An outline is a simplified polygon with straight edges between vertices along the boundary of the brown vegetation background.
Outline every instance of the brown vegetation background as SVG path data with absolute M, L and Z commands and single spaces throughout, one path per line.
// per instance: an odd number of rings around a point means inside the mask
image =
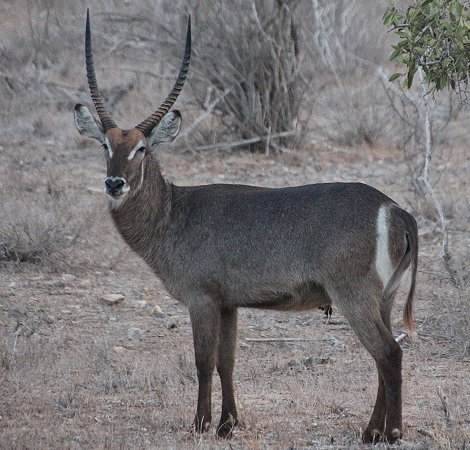
M 112 1 L 5 0 L 0 3 L 0 357 L 0 448 L 362 448 L 359 436 L 372 410 L 376 390 L 375 367 L 337 310 L 329 322 L 320 312 L 293 314 L 245 310 L 241 312 L 235 380 L 240 413 L 243 424 L 230 442 L 216 440 L 212 433 L 197 437 L 190 433 L 197 387 L 188 314 L 166 291 L 145 265 L 127 249 L 110 222 L 102 189 L 105 167 L 99 146 L 77 135 L 71 113 L 76 102 L 91 104 L 86 84 L 83 48 L 86 6 L 91 9 L 95 63 L 100 87 L 117 123 L 125 129 L 141 121 L 166 97 L 181 61 L 186 17 L 193 13 L 193 56 L 190 76 L 177 105 L 185 120 L 179 139 L 157 151 L 165 174 L 178 185 L 220 182 L 281 186 L 330 181 L 362 181 L 379 188 L 418 218 L 421 247 L 415 317 L 417 328 L 414 338 L 401 341 L 404 351 L 404 448 L 467 448 L 470 443 L 470 258 L 469 115 L 447 92 L 432 101 L 434 148 L 431 182 L 443 200 L 450 233 L 451 262 L 457 283 L 452 283 L 442 263 L 440 225 L 433 203 L 415 184 L 423 163 L 419 89 L 402 94 L 388 84 L 383 74 L 397 71 L 387 60 L 393 38 L 380 23 L 387 1 L 329 1 L 265 2 L 250 0 L 188 2 L 160 0 Z M 406 281 L 398 297 L 393 326 L 399 335 Z M 124 294 L 124 302 L 110 307 L 99 299 L 110 293 Z M 214 377 L 214 418 L 220 411 L 220 388 Z

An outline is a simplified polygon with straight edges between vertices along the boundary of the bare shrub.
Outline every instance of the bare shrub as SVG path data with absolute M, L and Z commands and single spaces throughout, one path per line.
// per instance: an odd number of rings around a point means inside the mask
M 55 0 L 24 0 L 16 2 L 2 2 L 2 14 L 11 19 L 2 23 L 2 44 L 0 48 L 0 57 L 2 64 L 0 71 L 0 94 L 6 105 L 0 111 L 0 117 L 2 121 L 2 141 L 9 142 L 16 140 L 21 133 L 39 132 L 39 137 L 51 137 L 50 122 L 55 122 L 56 116 L 52 111 L 57 109 L 70 111 L 79 96 L 79 90 L 72 74 L 67 81 L 66 77 L 73 66 L 70 61 L 76 50 L 75 16 L 73 14 L 81 8 L 76 2 L 59 2 Z M 28 120 L 31 116 L 36 116 L 41 109 L 44 118 Z M 21 21 L 22 26 L 16 26 L 17 21 Z
M 400 123 L 388 100 L 381 83 L 377 81 L 364 86 L 353 87 L 349 86 L 347 90 L 336 87 L 326 90 L 319 95 L 318 102 L 323 108 L 323 114 L 318 116 L 316 120 L 321 127 L 325 135 L 332 140 L 341 144 L 353 146 L 364 143 L 372 145 L 385 141 L 393 142 L 398 145 L 398 136 L 403 136 L 397 133 Z
M 269 150 L 270 144 L 289 145 L 301 127 L 300 109 L 307 84 L 302 65 L 305 55 L 301 50 L 303 39 L 300 32 L 301 21 L 296 18 L 295 9 L 299 2 L 236 0 L 229 9 L 222 0 L 208 3 L 202 1 L 196 4 L 192 13 L 194 42 L 191 83 L 199 106 L 213 113 L 214 120 L 209 131 L 203 135 L 204 144 L 219 142 L 220 136 L 227 135 L 233 140 L 250 140 L 261 137 L 258 141 L 251 144 L 251 148 Z M 174 43 L 170 46 L 175 51 Z
M 383 60 L 383 51 L 387 37 L 380 19 L 384 7 L 380 3 L 373 0 L 338 0 L 333 2 L 328 0 L 309 0 L 302 12 L 303 23 L 310 25 L 305 27 L 309 50 L 313 55 L 313 60 L 316 65 L 315 72 L 317 76 L 329 74 L 336 83 L 341 78 L 360 75 L 360 67 L 353 57 L 358 57 L 379 65 Z
M 387 44 L 387 37 L 380 19 L 383 7 L 379 3 L 368 0 L 362 2 L 345 0 L 334 2 L 322 0 L 310 0 L 310 7 L 304 11 L 304 21 L 309 21 L 313 25 L 305 28 L 309 51 L 315 64 L 314 72 L 312 77 L 316 101 L 313 107 L 313 116 L 322 133 L 337 143 L 353 146 L 364 143 L 371 145 L 380 144 L 402 146 L 404 141 L 409 139 L 410 130 L 405 117 L 401 116 L 377 72 L 384 62 L 383 54 Z
M 0 195 L 0 262 L 12 261 L 19 263 L 23 262 L 40 263 L 54 269 L 65 265 L 65 252 L 76 244 L 79 239 L 83 227 L 89 217 L 90 207 L 80 207 L 79 194 L 71 192 L 58 180 L 53 172 L 49 172 L 46 177 L 45 182 L 41 183 L 18 172 L 12 171 L 5 178 L 4 189 Z

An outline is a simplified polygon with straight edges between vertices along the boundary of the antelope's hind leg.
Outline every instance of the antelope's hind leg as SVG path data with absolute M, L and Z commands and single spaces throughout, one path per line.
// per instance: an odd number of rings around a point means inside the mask
M 235 358 L 236 339 L 237 327 L 237 308 L 227 308 L 221 310 L 221 314 L 219 332 L 219 339 L 217 369 L 220 377 L 222 390 L 222 409 L 220 421 L 217 430 L 217 436 L 224 438 L 229 438 L 235 425 L 238 423 L 236 406 L 233 387 L 233 373 Z
M 386 409 L 386 401 L 385 386 L 383 378 L 380 373 L 378 365 L 376 363 L 378 375 L 378 390 L 374 409 L 368 424 L 362 435 L 362 439 L 364 443 L 379 443 L 383 438 L 385 429 Z
M 377 367 L 379 381 L 376 402 L 369 424 L 363 435 L 363 442 L 376 442 L 382 438 L 381 434 L 384 430 L 384 438 L 388 443 L 393 443 L 400 439 L 402 434 L 401 368 L 402 364 L 402 353 L 400 345 L 396 342 L 390 329 L 390 311 L 388 306 L 384 309 L 382 296 L 369 290 L 368 294 L 357 295 L 354 301 L 350 296 L 347 302 L 342 302 L 344 314 L 361 342 L 374 359 Z
M 378 375 L 378 392 L 373 412 L 368 425 L 362 436 L 365 443 L 377 443 L 382 439 L 385 431 L 386 411 L 386 396 L 384 380 L 380 371 L 380 366 L 376 363 Z M 391 324 L 391 312 L 394 300 L 395 293 L 388 298 L 382 298 L 380 306 L 380 312 L 382 320 L 388 330 L 392 333 Z

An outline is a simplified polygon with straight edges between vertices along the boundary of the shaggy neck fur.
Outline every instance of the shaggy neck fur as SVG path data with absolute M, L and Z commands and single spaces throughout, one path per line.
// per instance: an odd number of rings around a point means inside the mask
M 155 269 L 158 262 L 157 257 L 160 240 L 159 238 L 164 232 L 167 224 L 171 207 L 171 184 L 162 177 L 158 161 L 150 154 L 145 158 L 143 180 L 142 186 L 133 193 L 118 206 L 110 204 L 110 213 L 117 228 L 129 246 L 149 264 Z

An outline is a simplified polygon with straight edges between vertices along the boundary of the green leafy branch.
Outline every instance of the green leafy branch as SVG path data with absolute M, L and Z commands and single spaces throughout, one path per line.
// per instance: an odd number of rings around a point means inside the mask
M 395 60 L 407 66 L 406 74 L 396 73 L 390 77 L 390 81 L 404 76 L 404 87 L 411 88 L 416 71 L 421 67 L 424 73 L 424 82 L 429 88 L 430 94 L 450 87 L 459 93 L 465 92 L 470 80 L 470 9 L 459 0 L 414 0 L 405 12 L 401 12 L 394 6 L 388 8 L 383 17 L 383 23 L 393 31 L 399 39 L 398 43 L 394 46 L 390 59 Z

